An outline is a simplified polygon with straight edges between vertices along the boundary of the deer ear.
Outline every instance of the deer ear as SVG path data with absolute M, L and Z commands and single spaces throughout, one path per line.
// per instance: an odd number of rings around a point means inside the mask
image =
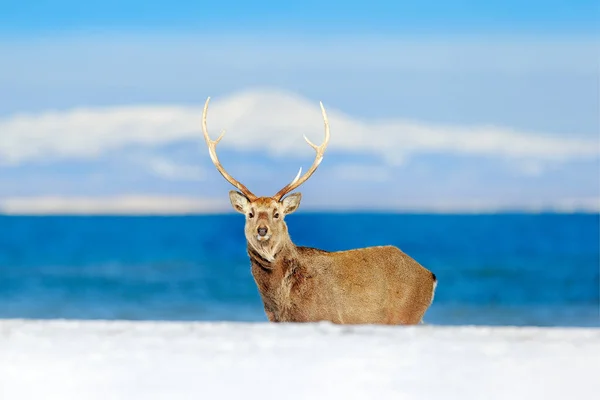
M 247 197 L 242 194 L 242 193 L 232 190 L 229 193 L 230 200 L 232 205 L 235 210 L 241 213 L 245 214 L 250 202 Z
M 286 197 L 281 201 L 283 205 L 284 209 L 283 211 L 285 215 L 290 214 L 297 210 L 300 204 L 301 196 L 302 198 L 301 193 L 294 193 Z

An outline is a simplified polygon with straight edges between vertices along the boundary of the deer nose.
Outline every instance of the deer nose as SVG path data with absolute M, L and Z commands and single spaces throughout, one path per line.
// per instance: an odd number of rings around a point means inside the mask
M 260 236 L 263 237 L 267 234 L 268 230 L 269 229 L 265 226 L 261 226 L 257 229 L 259 237 Z

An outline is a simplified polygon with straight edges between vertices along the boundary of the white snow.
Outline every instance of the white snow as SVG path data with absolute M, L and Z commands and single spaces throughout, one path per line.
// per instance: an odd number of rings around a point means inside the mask
M 595 398 L 600 392 L 600 329 L 418 326 L 414 327 L 336 326 L 329 324 L 204 323 L 0 320 L 0 400 L 27 399 L 281 399 L 558 399 Z

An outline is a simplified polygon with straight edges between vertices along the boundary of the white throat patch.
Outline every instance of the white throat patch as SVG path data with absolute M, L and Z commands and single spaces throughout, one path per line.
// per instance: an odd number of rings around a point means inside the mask
M 257 251 L 259 255 L 270 262 L 272 262 L 275 260 L 275 256 L 277 252 L 276 246 L 267 241 L 266 236 L 256 240 L 260 241 L 256 245 L 252 240 L 251 243 L 252 247 Z

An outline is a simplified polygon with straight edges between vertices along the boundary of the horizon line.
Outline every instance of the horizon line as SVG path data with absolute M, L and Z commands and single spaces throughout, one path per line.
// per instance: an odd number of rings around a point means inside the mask
M 72 197 L 52 196 L 0 198 L 0 215 L 30 216 L 39 215 L 124 215 L 169 216 L 192 215 L 221 215 L 235 213 L 227 200 L 221 198 L 165 195 L 121 195 L 112 197 Z M 510 202 L 494 202 L 459 200 L 448 200 L 444 202 L 392 204 L 307 204 L 297 211 L 303 213 L 335 213 L 406 214 L 472 214 L 525 213 L 529 214 L 550 213 L 600 213 L 600 199 L 596 197 L 575 199 L 559 199 L 554 201 Z
M 570 210 L 557 208 L 531 209 L 524 208 L 484 209 L 439 210 L 433 209 L 377 209 L 359 208 L 337 209 L 320 209 L 297 210 L 293 215 L 322 215 L 327 214 L 378 215 L 454 215 L 458 216 L 477 215 L 541 215 L 545 214 L 564 215 L 600 215 L 600 210 L 585 208 L 579 208 Z M 93 213 L 79 212 L 54 212 L 44 213 L 28 212 L 7 212 L 0 209 L 0 217 L 80 217 L 84 218 L 91 217 L 155 218 L 185 217 L 228 216 L 240 214 L 233 210 L 229 211 L 167 212 L 130 213 L 126 212 L 97 212 Z

